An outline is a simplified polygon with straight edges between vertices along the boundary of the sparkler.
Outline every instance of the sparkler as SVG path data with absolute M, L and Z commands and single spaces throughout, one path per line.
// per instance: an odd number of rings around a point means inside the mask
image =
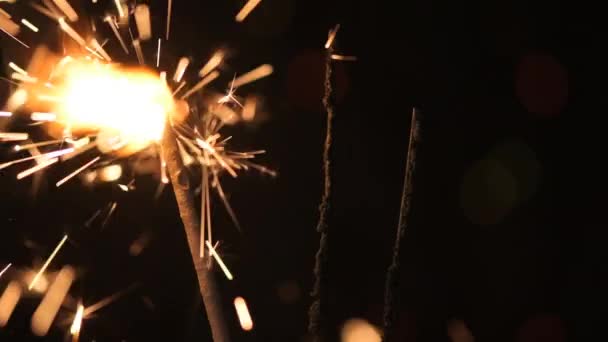
M 251 169 L 273 176 L 275 172 L 251 160 L 265 151 L 236 152 L 229 149 L 227 144 L 231 137 L 222 137 L 220 131 L 225 125 L 254 119 L 257 103 L 255 98 L 247 96 L 244 106 L 236 94 L 237 88 L 272 74 L 272 65 L 264 64 L 233 79 L 227 94 L 221 97 L 197 98 L 197 105 L 189 106 L 185 101 L 193 98 L 221 74 L 216 68 L 224 61 L 224 51 L 216 51 L 198 72 L 200 79 L 191 88 L 183 79 L 194 61 L 185 57 L 181 58 L 172 78 L 167 80 L 166 71 L 159 71 L 160 75 L 111 63 L 114 59 L 104 48 L 107 39 L 101 44 L 93 37 L 83 35 L 68 23 L 79 19 L 79 15 L 66 0 L 45 0 L 29 5 L 55 22 L 61 31 L 75 42 L 80 49 L 62 57 L 47 55 L 40 57 L 37 48 L 27 69 L 10 62 L 18 88 L 10 97 L 6 111 L 0 112 L 0 117 L 13 117 L 15 113 L 29 112 L 29 120 L 47 129 L 51 139 L 38 142 L 29 141 L 13 147 L 16 152 L 26 152 L 32 155 L 2 162 L 0 170 L 33 160 L 36 164 L 18 173 L 17 179 L 23 179 L 57 163 L 62 163 L 94 149 L 98 153 L 55 183 L 59 187 L 81 174 L 91 174 L 103 181 L 116 181 L 122 172 L 119 165 L 104 166 L 99 172 L 87 172 L 108 159 L 114 160 L 156 147 L 159 152 L 161 184 L 172 183 L 187 237 L 205 306 L 215 341 L 229 341 L 213 273 L 209 268 L 214 259 L 229 279 L 234 279 L 213 245 L 211 211 L 212 192 L 216 194 L 238 229 L 239 223 L 220 182 L 223 173 L 236 177 L 240 173 Z M 114 0 L 118 16 L 108 15 L 100 19 L 108 24 L 125 53 L 130 54 L 117 21 L 122 29 L 129 17 L 134 16 L 138 35 L 130 38 L 140 65 L 145 65 L 142 45 L 153 37 L 150 9 L 147 5 L 130 6 L 119 0 Z M 190 185 L 183 170 L 192 163 L 200 166 L 202 176 L 201 189 L 201 213 L 195 212 Z M 8 15 L 0 17 L 0 29 L 25 47 L 30 47 L 16 37 L 21 31 Z M 67 239 L 66 234 L 29 285 L 30 290 L 46 270 Z M 27 132 L 0 132 L 0 141 L 24 141 L 30 138 Z M 52 322 L 47 314 L 41 322 L 39 313 L 33 327 L 35 333 L 44 335 Z M 71 330 L 73 334 L 80 331 L 82 318 L 87 316 L 87 309 L 79 305 Z M 260 0 L 248 2 L 237 17 L 241 21 L 259 4 Z M 117 207 L 117 201 L 108 204 L 101 228 L 106 225 Z M 169 38 L 172 7 L 172 0 L 168 1 L 165 39 Z M 36 33 L 40 28 L 23 18 L 22 24 Z M 159 37 L 155 65 L 159 68 L 162 41 Z M 73 277 L 58 290 L 68 292 Z M 90 224 L 103 212 L 99 209 L 86 224 Z M 132 182 L 122 187 L 133 190 Z M 101 100 L 100 96 L 107 97 L 110 101 Z M 59 149 L 49 149 L 55 145 L 60 145 Z M 39 147 L 46 151 L 37 152 Z

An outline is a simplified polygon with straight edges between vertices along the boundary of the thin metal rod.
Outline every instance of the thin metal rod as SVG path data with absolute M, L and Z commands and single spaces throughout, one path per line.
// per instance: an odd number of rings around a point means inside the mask
M 411 223 L 411 205 L 413 193 L 413 179 L 416 169 L 416 164 L 417 150 L 420 138 L 420 127 L 419 114 L 417 110 L 413 108 L 410 130 L 409 142 L 401 203 L 399 220 L 397 230 L 397 234 L 394 245 L 392 262 L 387 271 L 386 278 L 384 316 L 384 329 L 383 342 L 390 342 L 395 341 L 394 325 L 397 320 L 397 314 L 399 306 L 399 299 L 398 295 L 400 286 L 399 282 L 401 270 L 400 262 L 401 256 L 401 251 L 405 240 L 404 237 L 408 227 Z
M 163 154 L 174 191 L 181 219 L 183 223 L 189 248 L 196 273 L 200 290 L 214 342 L 231 342 L 228 328 L 225 321 L 221 299 L 213 270 L 209 269 L 209 255 L 205 253 L 205 258 L 200 258 L 199 247 L 200 249 L 199 233 L 200 225 L 199 214 L 195 209 L 194 200 L 189 178 L 181 157 L 175 133 L 168 123 L 162 142 Z

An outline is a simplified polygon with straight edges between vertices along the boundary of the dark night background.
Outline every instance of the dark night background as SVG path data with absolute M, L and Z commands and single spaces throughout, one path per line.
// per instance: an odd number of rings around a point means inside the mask
M 244 94 L 254 92 L 264 96 L 268 116 L 253 127 L 233 127 L 235 147 L 268 149 L 262 161 L 279 172 L 277 179 L 249 174 L 225 184 L 245 231 L 239 235 L 220 206 L 216 206 L 216 237 L 236 280 L 228 282 L 219 274 L 226 311 L 237 341 L 304 341 L 314 258 L 318 245 L 316 226 L 321 188 L 321 156 L 326 120 L 321 106 L 324 44 L 329 29 L 340 22 L 335 52 L 359 57 L 357 62 L 336 62 L 338 101 L 335 138 L 335 210 L 337 216 L 330 253 L 331 324 L 338 330 L 345 320 L 358 316 L 380 326 L 382 316 L 384 277 L 392 252 L 403 179 L 411 109 L 415 105 L 424 113 L 413 206 L 414 214 L 403 259 L 400 333 L 403 341 L 449 341 L 447 326 L 452 319 L 464 320 L 477 341 L 605 341 L 606 231 L 603 204 L 602 139 L 605 129 L 598 118 L 604 115 L 603 49 L 606 25 L 590 16 L 595 10 L 577 2 L 523 1 L 451 2 L 410 0 L 404 2 L 264 0 L 241 26 L 232 20 L 243 1 L 174 1 L 173 34 L 162 63 L 171 71 L 180 55 L 193 56 L 199 66 L 217 47 L 228 47 L 232 54 L 218 85 L 227 84 L 235 72 L 242 72 L 262 63 L 274 64 L 275 75 L 238 91 Z M 12 261 L 14 268 L 37 268 L 67 231 L 72 237 L 52 265 L 74 264 L 81 274 L 69 293 L 87 305 L 138 282 L 138 287 L 84 323 L 81 341 L 206 341 L 210 339 L 182 229 L 171 193 L 166 190 L 158 201 L 152 200 L 157 181 L 146 175 L 136 179 L 137 191 L 125 193 L 110 185 L 89 189 L 74 181 L 58 190 L 52 184 L 77 162 L 48 170 L 35 200 L 30 199 L 31 180 L 16 182 L 12 170 L 0 170 L 0 267 Z M 30 318 L 40 298 L 22 299 L 6 328 L 0 329 L 0 341 L 62 340 L 67 326 L 56 326 L 45 339 L 34 339 L 29 331 Z M 246 297 L 256 325 L 251 333 L 241 332 L 232 308 L 233 297 Z M 112 199 L 120 203 L 106 228 L 83 228 L 83 222 Z M 9 60 L 24 61 L 12 53 L 23 50 L 4 35 L 1 39 L 3 73 Z M 149 246 L 137 257 L 129 255 L 129 245 L 145 231 L 151 238 Z M 151 4 L 157 33 L 164 24 L 165 1 Z M 36 22 L 46 22 L 45 17 L 16 9 L 10 13 L 25 13 Z M 115 40 L 110 40 L 115 55 L 121 55 Z M 23 38 L 35 40 L 36 36 L 25 31 Z M 1 161 L 11 158 L 4 147 Z M 155 46 L 147 46 L 147 56 L 152 56 Z M 2 291 L 11 272 L 0 281 Z M 7 83 L 0 83 L 5 98 Z M 2 3 L 4 10 L 17 7 Z

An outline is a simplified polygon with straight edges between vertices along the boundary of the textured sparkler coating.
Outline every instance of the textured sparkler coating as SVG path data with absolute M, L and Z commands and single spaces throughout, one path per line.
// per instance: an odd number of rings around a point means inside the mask
M 199 287 L 211 329 L 214 342 L 229 342 L 230 338 L 224 317 L 222 305 L 213 271 L 208 268 L 207 263 L 208 258 L 202 259 L 199 252 L 200 245 L 199 234 L 200 225 L 199 215 L 194 206 L 194 200 L 188 177 L 179 149 L 176 135 L 168 123 L 162 143 L 164 157 L 178 206 L 181 219 L 183 223 L 190 251 L 197 276 Z

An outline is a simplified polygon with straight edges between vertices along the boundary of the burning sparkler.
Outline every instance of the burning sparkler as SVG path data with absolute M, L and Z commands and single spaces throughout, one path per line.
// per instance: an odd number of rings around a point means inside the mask
M 226 96 L 194 96 L 220 76 L 218 69 L 225 57 L 222 51 L 216 52 L 198 73 L 200 80 L 188 89 L 184 76 L 194 61 L 184 57 L 180 59 L 172 78 L 168 80 L 165 71 L 152 72 L 113 64 L 113 58 L 95 38 L 81 34 L 71 24 L 83 17 L 66 0 L 53 0 L 30 4 L 34 9 L 50 18 L 64 34 L 77 44 L 77 51 L 64 49 L 65 56 L 55 56 L 43 48 L 36 48 L 29 66 L 25 69 L 10 61 L 9 66 L 14 72 L 12 76 L 18 86 L 9 99 L 6 111 L 0 112 L 0 117 L 12 119 L 16 114 L 28 113 L 30 121 L 45 128 L 51 140 L 27 142 L 14 147 L 14 152 L 27 152 L 31 155 L 0 163 L 0 169 L 34 161 L 34 165 L 18 173 L 17 179 L 25 178 L 57 163 L 61 163 L 94 149 L 98 153 L 54 184 L 58 187 L 97 167 L 101 178 L 114 181 L 119 178 L 105 175 L 114 166 L 107 163 L 151 148 L 159 151 L 161 183 L 173 182 L 190 243 L 193 224 L 183 217 L 183 205 L 192 206 L 192 202 L 180 201 L 179 189 L 183 184 L 183 167 L 197 164 L 201 171 L 201 210 L 195 223 L 200 230 L 196 245 L 190 245 L 199 279 L 205 278 L 205 284 L 200 283 L 210 321 L 217 320 L 207 303 L 214 294 L 212 281 L 207 271 L 208 262 L 201 268 L 200 258 L 213 256 L 229 279 L 233 277 L 215 248 L 212 233 L 211 204 L 212 192 L 218 196 L 235 225 L 239 226 L 235 212 L 229 204 L 221 183 L 221 177 L 225 174 L 235 177 L 241 172 L 251 169 L 274 176 L 274 171 L 251 161 L 265 151 L 234 152 L 228 149 L 229 137 L 222 137 L 221 130 L 224 126 L 241 120 L 252 121 L 255 114 L 256 100 L 248 97 L 243 106 L 236 94 L 237 88 L 272 74 L 272 66 L 265 64 L 234 78 Z M 154 67 L 160 67 L 161 38 L 153 39 L 150 8 L 143 4 L 136 5 L 115 0 L 116 15 L 109 14 L 101 18 L 92 18 L 93 33 L 96 20 L 106 21 L 126 54 L 130 52 L 124 39 L 124 28 L 133 16 L 138 35 L 129 33 L 139 64 L 144 65 L 146 61 L 141 45 L 149 41 L 158 43 Z M 19 39 L 20 27 L 4 10 L 0 15 L 0 30 L 25 47 L 31 46 Z M 32 327 L 37 335 L 45 335 L 54 316 L 39 313 Z M 28 286 L 31 290 L 68 238 L 66 234 Z M 24 141 L 30 139 L 28 132 L 0 132 L 0 142 Z M 67 292 L 75 275 L 71 269 L 63 269 L 66 280 L 55 280 L 60 292 Z M 79 305 L 71 331 L 77 337 L 86 310 Z M 240 22 L 259 4 L 259 0 L 248 2 L 236 18 Z M 20 22 L 32 32 L 39 32 L 42 28 L 23 18 Z M 172 4 L 169 0 L 165 39 L 169 39 Z M 214 332 L 217 341 L 227 341 L 227 334 Z M 48 304 L 55 313 L 60 307 L 55 299 Z M 114 201 L 104 222 L 117 207 Z M 133 186 L 121 184 L 130 191 Z M 176 98 L 184 88 L 183 96 Z

